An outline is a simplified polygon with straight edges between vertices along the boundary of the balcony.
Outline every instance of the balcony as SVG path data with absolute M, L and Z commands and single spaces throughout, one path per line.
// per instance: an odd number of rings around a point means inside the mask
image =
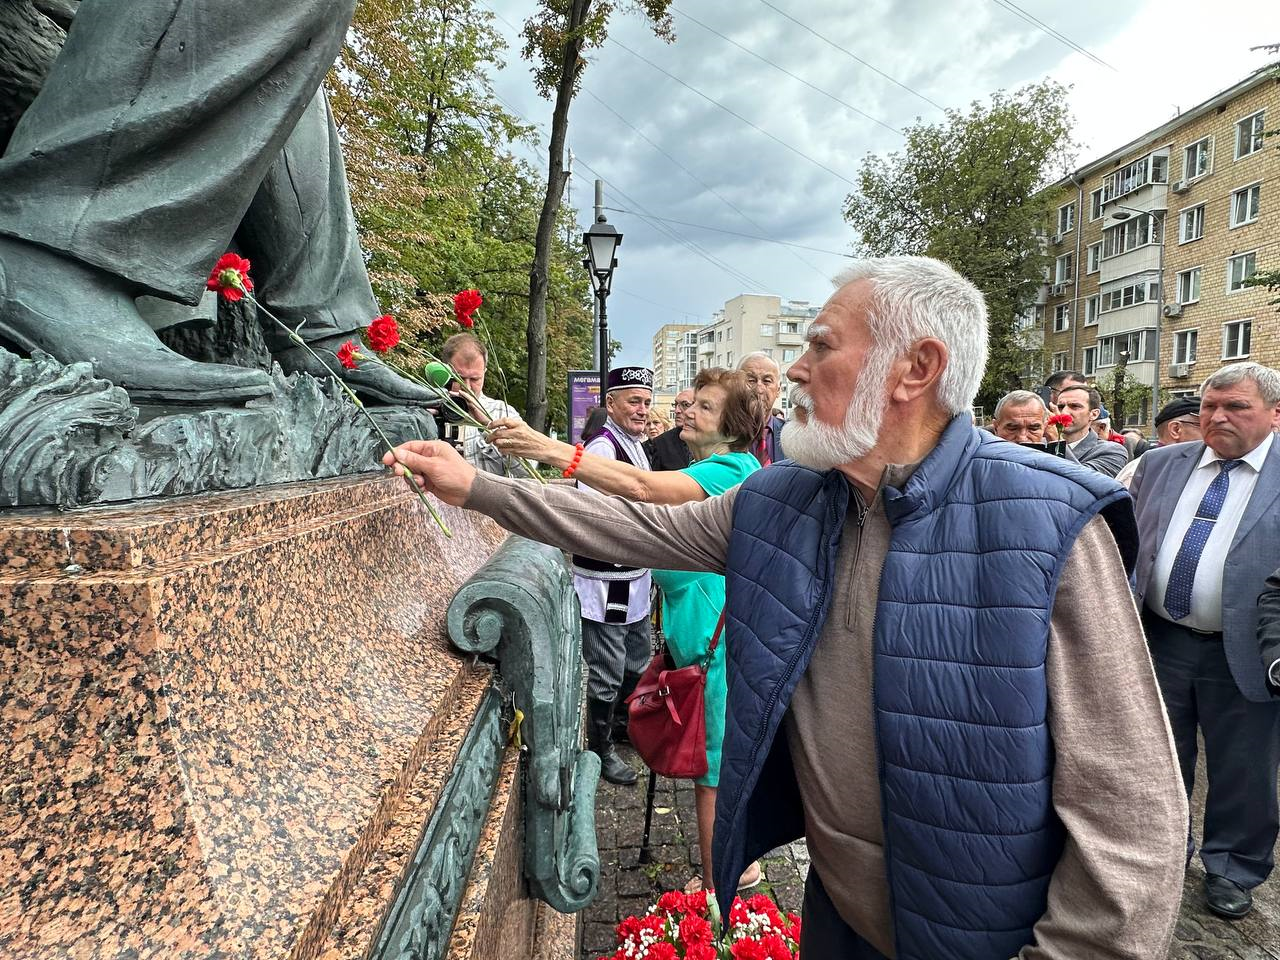
M 1100 339 L 1137 330 L 1148 329 L 1154 330 L 1158 324 L 1158 304 L 1152 300 L 1140 304 L 1100 313 L 1095 335 Z
M 1130 361 L 1125 367 L 1124 374 L 1126 381 L 1135 381 L 1145 386 L 1149 387 L 1153 385 L 1154 381 L 1156 365 L 1153 361 Z M 1114 365 L 1098 366 L 1098 372 L 1113 372 L 1118 368 Z
M 778 346 L 790 347 L 791 346 L 801 346 L 805 345 L 805 334 L 801 332 L 784 332 L 779 327 L 779 331 L 776 335 L 776 342 Z
M 1102 285 L 1148 271 L 1154 273 L 1160 268 L 1160 243 L 1150 243 L 1102 260 L 1100 266 L 1099 283 Z

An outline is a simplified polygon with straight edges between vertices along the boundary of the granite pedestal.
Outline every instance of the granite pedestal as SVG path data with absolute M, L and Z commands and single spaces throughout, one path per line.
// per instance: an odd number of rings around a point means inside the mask
M 445 638 L 445 612 L 456 589 L 502 541 L 502 532 L 482 518 L 445 508 L 454 537 L 447 541 L 399 480 L 368 478 L 303 483 L 71 513 L 0 511 L 0 958 L 353 958 L 379 955 L 386 920 L 431 830 L 459 850 L 442 885 L 458 893 L 440 943 L 410 945 L 412 957 L 444 953 L 457 960 L 572 955 L 574 924 L 529 897 L 521 875 L 519 752 L 509 743 L 491 667 L 454 652 Z M 488 750 L 495 784 L 468 773 Z M 455 832 L 471 820 L 480 839 L 467 850 Z

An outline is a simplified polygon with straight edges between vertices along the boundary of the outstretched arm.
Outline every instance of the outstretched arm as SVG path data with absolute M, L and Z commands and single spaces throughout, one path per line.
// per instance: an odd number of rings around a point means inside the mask
M 600 492 L 623 497 L 631 501 L 667 504 L 678 504 L 704 499 L 707 495 L 694 479 L 679 471 L 652 471 L 642 470 L 630 464 L 584 452 L 574 474 L 577 479 Z M 545 436 L 520 420 L 502 418 L 489 424 L 489 435 L 502 454 L 529 458 L 563 469 L 570 464 L 575 454 L 575 447 Z
M 585 556 L 642 567 L 723 573 L 732 518 L 733 490 L 724 495 L 678 506 L 633 503 L 617 497 L 592 496 L 570 486 L 557 484 L 540 485 L 478 473 L 449 444 L 436 441 L 411 441 L 396 448 L 396 459 L 414 474 L 420 486 L 446 503 L 484 513 L 514 533 Z M 384 462 L 392 465 L 392 454 L 385 455 Z

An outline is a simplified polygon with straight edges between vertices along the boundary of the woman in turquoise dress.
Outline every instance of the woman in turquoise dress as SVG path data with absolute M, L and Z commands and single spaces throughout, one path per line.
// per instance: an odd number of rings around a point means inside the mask
M 674 504 L 698 501 L 724 493 L 761 467 L 752 452 L 762 429 L 765 412 L 762 403 L 742 373 L 714 368 L 701 371 L 695 382 L 695 401 L 685 414 L 685 423 L 680 436 L 690 450 L 694 461 L 684 470 L 652 472 L 606 458 L 584 454 L 574 474 L 578 481 L 600 492 L 653 503 Z M 656 570 L 651 574 L 663 592 L 663 630 L 672 660 L 681 667 L 705 658 L 726 600 L 724 576 L 708 573 Z M 726 690 L 724 634 L 709 665 L 705 699 L 708 774 L 694 782 L 703 878 L 711 876 L 711 842 L 725 718 Z M 575 447 L 540 435 L 521 421 L 499 420 L 490 425 L 491 434 L 506 456 L 522 456 L 564 468 L 574 459 Z M 759 882 L 759 864 L 752 864 L 742 876 L 743 887 Z M 702 878 L 694 877 L 686 889 L 691 891 L 702 887 Z

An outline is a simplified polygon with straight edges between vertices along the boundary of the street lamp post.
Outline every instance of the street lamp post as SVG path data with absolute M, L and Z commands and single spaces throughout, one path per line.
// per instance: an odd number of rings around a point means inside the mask
M 614 255 L 623 237 L 606 219 L 602 212 L 583 238 L 587 256 L 583 263 L 588 272 L 598 305 L 599 323 L 599 347 L 600 401 L 603 406 L 607 384 L 609 361 L 607 315 L 606 306 L 617 261 Z
M 1113 220 L 1123 222 L 1134 216 L 1150 216 L 1153 221 L 1153 229 L 1157 222 L 1161 233 L 1158 251 L 1158 287 L 1157 310 L 1155 322 L 1155 341 L 1154 370 L 1152 389 L 1151 416 L 1158 412 L 1160 392 L 1162 319 L 1166 300 L 1165 293 L 1164 256 L 1167 228 L 1167 210 L 1159 211 L 1143 210 L 1121 204 L 1115 204 L 1118 210 L 1110 215 Z

